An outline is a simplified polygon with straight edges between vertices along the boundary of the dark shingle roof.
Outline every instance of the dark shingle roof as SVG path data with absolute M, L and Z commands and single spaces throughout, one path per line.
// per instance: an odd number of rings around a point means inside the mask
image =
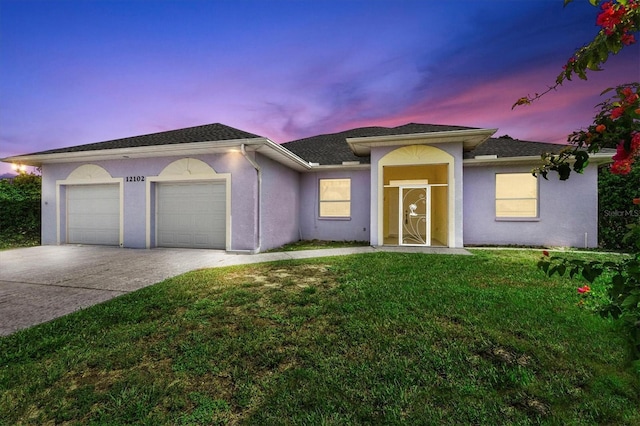
M 509 157 L 539 156 L 546 152 L 557 153 L 567 145 L 528 141 L 523 141 L 510 138 L 500 137 L 502 138 L 491 138 L 481 144 L 473 150 L 464 153 L 464 159 L 470 159 L 480 155 L 496 155 L 500 158 Z
M 115 149 L 187 143 L 213 141 L 219 141 L 239 139 L 260 138 L 260 136 L 218 123 L 210 124 L 144 135 L 112 140 L 108 141 L 43 151 L 31 155 L 63 153 Z
M 370 163 L 370 157 L 359 157 L 354 155 L 346 141 L 347 138 L 397 135 L 406 134 L 435 132 L 439 131 L 468 130 L 475 129 L 470 127 L 410 123 L 405 125 L 391 128 L 383 127 L 368 127 L 358 128 L 337 133 L 327 134 L 296 140 L 281 145 L 306 160 L 310 162 L 328 165 L 342 164 L 343 161 L 359 161 L 363 163 Z M 499 158 L 539 156 L 546 152 L 557 153 L 567 145 L 529 141 L 523 141 L 506 137 L 488 139 L 473 150 L 464 153 L 464 159 L 470 159 L 480 155 L 495 155 Z
M 345 161 L 359 161 L 363 163 L 370 163 L 370 157 L 359 157 L 354 155 L 346 141 L 347 138 L 385 136 L 459 130 L 468 130 L 475 129 L 470 127 L 410 123 L 405 125 L 391 128 L 385 127 L 363 127 L 336 133 L 315 136 L 283 143 L 282 146 L 309 162 L 328 165 L 341 164 Z
M 357 161 L 364 164 L 370 163 L 370 156 L 359 157 L 354 154 L 347 143 L 347 138 L 386 136 L 461 130 L 474 130 L 471 127 L 410 123 L 401 126 L 393 127 L 363 127 L 336 133 L 326 134 L 295 140 L 281 145 L 306 161 L 326 165 L 336 165 L 344 162 Z M 261 136 L 218 123 L 210 124 L 89 144 L 49 150 L 28 155 L 52 154 L 164 145 L 199 142 L 260 138 Z M 516 140 L 506 137 L 489 139 L 471 151 L 464 153 L 464 159 L 471 159 L 479 155 L 496 155 L 500 158 L 509 157 L 538 156 L 545 152 L 556 153 L 566 145 Z

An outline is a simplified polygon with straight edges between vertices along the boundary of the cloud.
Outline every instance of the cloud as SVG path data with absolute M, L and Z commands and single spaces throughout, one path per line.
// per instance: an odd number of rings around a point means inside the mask
M 559 64 L 531 67 L 520 72 L 486 79 L 462 88 L 454 84 L 430 93 L 422 90 L 423 96 L 409 97 L 406 103 L 397 107 L 394 112 L 382 110 L 370 110 L 379 114 L 351 114 L 341 121 L 342 129 L 372 125 L 395 126 L 411 122 L 460 125 L 491 128 L 499 127 L 499 134 L 507 133 L 516 138 L 549 142 L 565 142 L 568 134 L 589 124 L 596 112 L 595 105 L 604 100 L 599 94 L 605 88 L 628 82 L 637 67 L 638 50 L 637 46 L 612 61 L 608 70 L 602 73 L 592 73 L 587 82 L 577 79 L 546 95 L 531 106 L 511 108 L 515 101 L 522 96 L 544 90 L 555 81 L 555 77 L 559 70 Z M 434 85 L 439 88 L 446 80 L 438 80 L 436 75 Z

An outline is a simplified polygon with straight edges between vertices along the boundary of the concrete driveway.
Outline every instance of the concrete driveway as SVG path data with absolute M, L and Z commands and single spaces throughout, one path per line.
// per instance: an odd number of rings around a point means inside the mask
M 65 245 L 61 246 L 43 246 L 0 251 L 0 335 L 7 335 L 18 330 L 51 320 L 75 311 L 145 287 L 171 277 L 196 269 L 276 260 L 298 257 L 283 253 L 270 253 L 255 255 L 236 255 L 216 250 L 172 249 L 125 249 L 114 247 Z
M 41 246 L 0 252 L 0 335 L 6 335 L 23 328 L 38 324 L 141 288 L 192 269 L 217 265 L 225 252 L 168 250 L 138 250 L 91 246 Z
M 361 247 L 289 252 L 267 253 L 254 255 L 230 254 L 223 251 L 187 249 L 126 249 L 114 247 L 65 245 L 61 246 L 44 246 L 0 251 L 0 335 L 8 335 L 18 330 L 51 320 L 67 314 L 142 288 L 169 278 L 195 269 L 264 262 L 288 259 L 298 259 L 372 252 L 378 250 L 399 251 L 388 248 Z M 462 249 L 428 249 L 423 251 L 433 253 L 470 254 Z

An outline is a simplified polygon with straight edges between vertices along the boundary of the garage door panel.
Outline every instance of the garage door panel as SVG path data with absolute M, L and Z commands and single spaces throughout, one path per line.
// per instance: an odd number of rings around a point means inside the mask
M 89 216 L 88 215 L 68 215 L 70 225 L 69 230 L 95 231 L 101 229 L 107 230 L 116 228 L 119 226 L 119 222 L 118 218 L 112 218 L 99 215 Z
M 207 237 L 203 235 L 196 235 L 195 238 L 196 244 L 201 245 L 207 244 Z
M 158 235 L 158 243 L 157 245 L 161 247 L 172 247 L 176 244 L 177 244 L 175 240 L 175 234 L 171 233 L 159 232 Z
M 222 182 L 200 182 L 196 183 L 159 183 L 157 187 L 157 245 L 167 247 L 212 248 L 224 249 L 226 245 L 226 184 Z
M 74 229 L 69 231 L 69 242 L 76 244 L 85 244 L 108 245 L 119 245 L 119 237 L 114 235 L 110 230 L 82 230 Z
M 67 198 L 67 243 L 78 244 L 119 245 L 120 239 L 120 195 L 119 184 L 96 184 L 89 185 L 68 186 L 66 190 Z
M 178 244 L 187 246 L 191 244 L 192 242 L 192 234 L 178 234 L 177 236 L 177 240 Z M 208 242 L 208 239 L 205 238 L 205 242 Z

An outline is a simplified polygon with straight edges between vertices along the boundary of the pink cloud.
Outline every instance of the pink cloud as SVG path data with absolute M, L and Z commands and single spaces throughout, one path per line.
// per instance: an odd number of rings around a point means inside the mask
M 531 70 L 520 74 L 482 83 L 461 92 L 447 92 L 438 99 L 427 96 L 395 114 L 379 117 L 353 120 L 346 124 L 346 128 L 375 125 L 384 126 L 396 126 L 411 122 L 468 126 L 473 127 L 498 128 L 497 135 L 507 134 L 518 139 L 560 143 L 566 142 L 567 135 L 589 124 L 596 112 L 595 106 L 606 98 L 598 96 L 605 88 L 625 83 L 634 64 L 623 64 L 604 73 L 592 73 L 587 81 L 576 79 L 547 94 L 531 105 L 511 108 L 518 98 L 544 91 L 548 86 L 554 82 L 557 69 L 553 68 Z

